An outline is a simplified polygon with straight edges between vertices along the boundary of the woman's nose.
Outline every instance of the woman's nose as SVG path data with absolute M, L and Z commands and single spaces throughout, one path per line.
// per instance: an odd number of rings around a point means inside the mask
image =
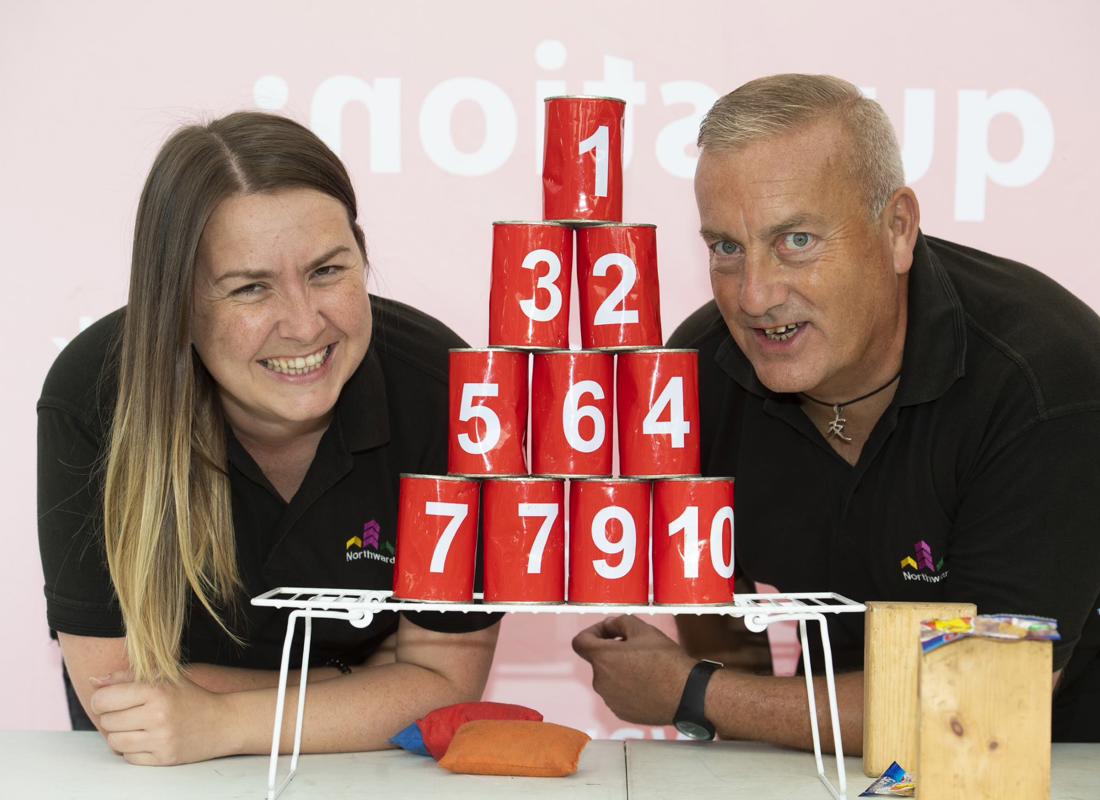
M 311 298 L 309 291 L 302 289 L 287 298 L 284 304 L 282 316 L 279 325 L 279 334 L 283 338 L 311 344 L 320 336 L 326 325 L 323 315 L 315 299 Z

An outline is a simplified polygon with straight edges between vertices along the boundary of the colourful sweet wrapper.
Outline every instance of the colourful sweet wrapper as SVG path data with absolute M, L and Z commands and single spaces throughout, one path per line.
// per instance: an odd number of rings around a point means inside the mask
M 921 640 L 922 652 L 926 653 L 957 640 L 973 636 L 1005 640 L 1044 640 L 1055 641 L 1060 639 L 1056 620 L 1042 617 L 1006 614 L 968 616 L 946 619 L 925 620 L 921 624 Z
M 882 775 L 871 784 L 859 797 L 889 796 L 894 797 L 914 797 L 915 784 L 912 779 L 897 762 L 893 762 Z

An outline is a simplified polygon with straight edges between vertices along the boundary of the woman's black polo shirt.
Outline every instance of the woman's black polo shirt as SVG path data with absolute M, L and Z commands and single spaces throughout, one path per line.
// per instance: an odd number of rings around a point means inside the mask
M 277 586 L 388 589 L 392 587 L 400 472 L 446 474 L 448 348 L 465 346 L 460 338 L 442 323 L 404 304 L 372 296 L 373 332 L 368 352 L 341 392 L 333 418 L 299 490 L 289 504 L 283 500 L 236 438 L 228 434 L 228 458 L 238 563 L 245 594 L 228 622 L 248 642 L 244 649 L 233 644 L 193 598 L 182 642 L 184 661 L 277 670 L 289 612 L 251 606 L 247 599 Z M 38 488 L 39 534 L 49 626 L 54 630 L 78 635 L 117 637 L 125 634 L 102 547 L 102 472 L 107 434 L 117 392 L 114 353 L 125 309 L 120 309 L 86 329 L 61 353 L 48 374 L 38 406 Z M 395 613 L 380 613 L 363 631 L 341 621 L 314 620 L 311 655 L 318 664 L 336 655 L 352 663 L 365 659 L 398 626 Z M 500 615 L 410 613 L 417 625 L 441 632 L 471 632 L 491 625 Z
M 951 243 L 920 236 L 909 281 L 909 318 L 899 390 L 852 467 L 835 453 L 792 396 L 766 390 L 733 341 L 713 301 L 697 311 L 670 337 L 669 346 L 699 348 L 703 474 L 736 476 L 736 555 L 739 572 L 787 592 L 835 591 L 857 600 L 972 601 L 981 613 L 1013 612 L 1056 617 L 1063 639 L 1054 646 L 1054 669 L 1065 669 L 1054 709 L 1056 738 L 1100 740 L 1100 390 L 1100 319 L 1086 306 L 1048 278 L 1028 267 Z M 841 615 L 829 621 L 834 658 L 839 669 L 860 669 L 863 657 L 863 616 Z

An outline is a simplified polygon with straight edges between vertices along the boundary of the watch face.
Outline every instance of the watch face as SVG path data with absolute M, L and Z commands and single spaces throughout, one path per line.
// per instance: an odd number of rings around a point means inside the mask
M 711 739 L 713 735 L 711 731 L 699 724 L 688 720 L 680 720 L 675 722 L 675 727 L 679 732 L 692 739 L 707 740 Z

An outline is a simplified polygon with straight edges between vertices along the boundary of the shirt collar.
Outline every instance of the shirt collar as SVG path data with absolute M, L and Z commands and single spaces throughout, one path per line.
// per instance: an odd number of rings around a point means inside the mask
M 964 310 L 953 285 L 942 264 L 929 247 L 923 233 L 918 233 L 908 283 L 908 318 L 901 379 L 893 404 L 899 406 L 915 405 L 933 400 L 943 395 L 951 385 L 965 374 L 966 339 Z M 715 360 L 724 371 L 748 392 L 766 398 L 781 400 L 790 396 L 772 392 L 759 381 L 750 362 L 728 334 L 715 353 Z

